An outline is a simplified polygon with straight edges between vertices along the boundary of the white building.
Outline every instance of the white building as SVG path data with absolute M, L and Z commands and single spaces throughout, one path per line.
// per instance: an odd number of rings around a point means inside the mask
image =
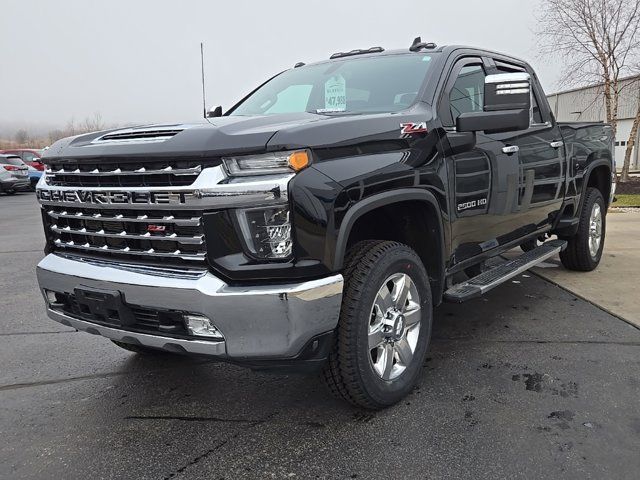
M 566 91 L 548 95 L 549 104 L 557 120 L 561 122 L 585 122 L 606 121 L 606 113 L 602 85 L 595 85 Z M 618 115 L 619 119 L 615 143 L 616 162 L 618 170 L 622 168 L 627 144 L 640 99 L 640 75 L 623 79 L 620 83 L 622 88 L 620 96 Z M 631 159 L 631 169 L 640 169 L 639 149 L 640 139 L 637 137 Z

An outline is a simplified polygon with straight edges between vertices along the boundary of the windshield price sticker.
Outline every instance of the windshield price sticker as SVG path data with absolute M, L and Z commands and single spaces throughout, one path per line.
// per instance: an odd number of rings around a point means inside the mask
M 337 75 L 330 78 L 325 84 L 325 106 L 324 111 L 341 112 L 346 111 L 346 81 L 342 75 Z

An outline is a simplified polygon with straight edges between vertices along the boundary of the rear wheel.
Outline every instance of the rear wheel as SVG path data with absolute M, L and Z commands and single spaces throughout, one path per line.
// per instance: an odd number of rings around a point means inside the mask
M 565 268 L 578 271 L 592 271 L 597 267 L 601 259 L 604 246 L 606 227 L 606 209 L 604 200 L 600 190 L 588 187 L 580 216 L 577 233 L 569 238 L 565 238 L 568 242 L 568 247 L 559 255 Z
M 334 395 L 360 407 L 378 409 L 394 404 L 410 392 L 422 370 L 431 334 L 432 312 L 431 292 L 427 273 L 420 259 L 414 251 L 405 245 L 394 242 L 379 241 L 358 243 L 347 254 L 343 300 L 335 343 L 329 359 L 322 373 L 322 378 Z
M 144 355 L 176 355 L 175 353 L 149 347 L 121 342 L 115 340 L 111 340 L 114 344 L 125 350 L 139 354 Z

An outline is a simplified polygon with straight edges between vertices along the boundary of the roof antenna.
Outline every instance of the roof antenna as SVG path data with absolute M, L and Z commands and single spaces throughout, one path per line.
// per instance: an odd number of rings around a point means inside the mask
M 409 50 L 413 52 L 417 52 L 421 50 L 422 49 L 435 49 L 437 45 L 436 44 L 431 42 L 429 43 L 422 42 L 421 37 L 416 37 L 413 42 L 409 49 Z
M 206 120 L 207 117 L 206 97 L 205 94 L 205 80 L 204 59 L 203 46 L 203 42 L 200 43 L 201 57 L 201 66 L 202 88 L 203 110 L 203 115 Z
M 420 44 L 422 44 L 422 41 L 420 36 L 419 36 L 415 38 L 410 48 L 408 49 L 411 51 L 418 51 L 419 49 Z

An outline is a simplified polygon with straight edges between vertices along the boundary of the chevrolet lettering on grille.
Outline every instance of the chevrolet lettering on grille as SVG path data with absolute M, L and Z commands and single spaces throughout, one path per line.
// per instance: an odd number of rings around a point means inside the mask
M 173 205 L 182 204 L 186 203 L 187 197 L 191 197 L 192 193 L 180 192 L 143 192 L 133 191 L 129 192 L 123 191 L 100 191 L 78 190 L 55 190 L 43 189 L 37 191 L 37 198 L 44 203 L 51 202 L 57 202 L 104 205 L 117 204 L 150 204 Z

